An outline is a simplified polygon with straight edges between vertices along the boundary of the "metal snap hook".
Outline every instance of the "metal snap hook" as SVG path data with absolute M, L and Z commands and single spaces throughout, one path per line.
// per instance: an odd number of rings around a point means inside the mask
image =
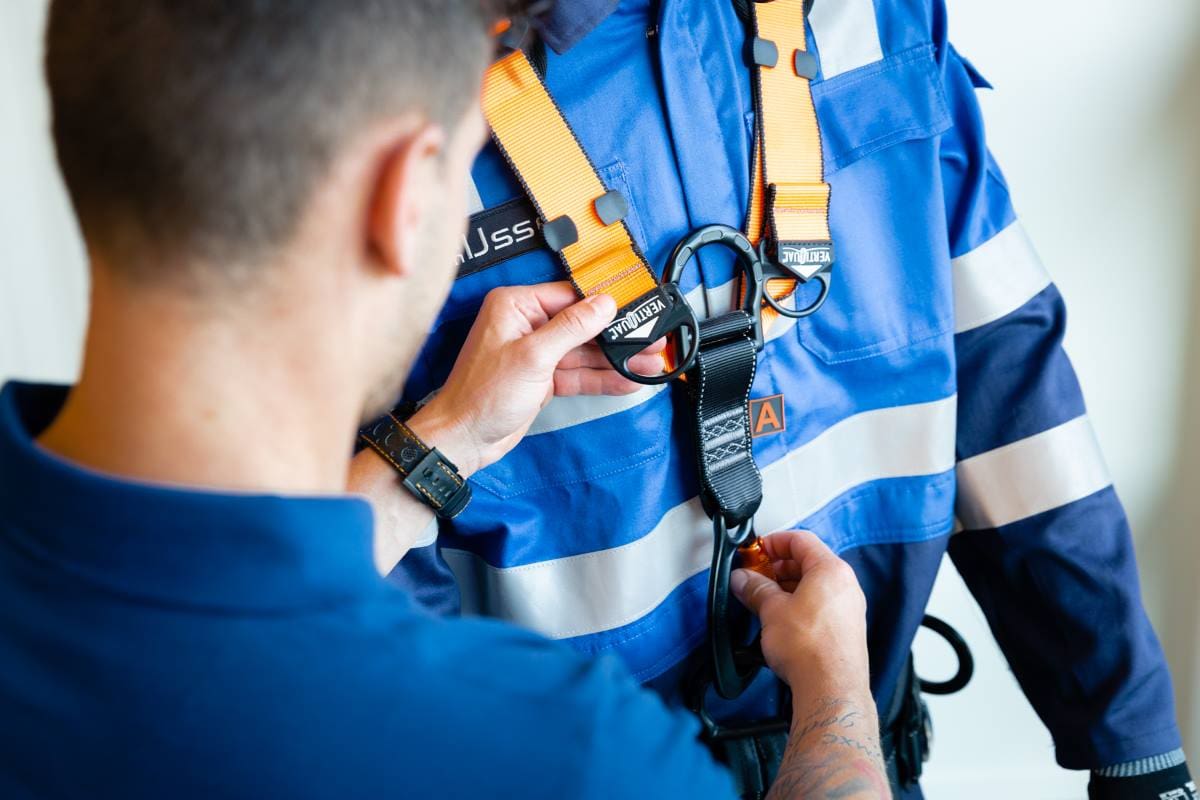
M 757 349 L 761 349 L 764 341 L 760 310 L 763 297 L 763 281 L 761 264 L 753 245 L 742 232 L 725 225 L 715 224 L 699 228 L 682 239 L 676 246 L 669 259 L 662 279 L 663 285 L 678 285 L 679 280 L 689 262 L 701 248 L 711 245 L 720 245 L 733 251 L 744 276 L 742 302 L 740 309 L 747 316 L 749 328 Z M 698 337 L 691 347 L 691 352 L 677 351 L 678 360 L 682 362 L 687 355 L 693 361 L 699 346 Z M 682 344 L 677 340 L 677 349 Z
M 722 513 L 713 516 L 714 548 L 708 596 L 708 614 L 712 668 L 712 683 L 718 694 L 727 699 L 737 698 L 755 677 L 762 666 L 761 650 L 754 652 L 754 646 L 740 648 L 735 641 L 730 617 L 732 597 L 729 585 L 730 577 L 739 546 L 755 537 L 753 517 L 731 527 Z

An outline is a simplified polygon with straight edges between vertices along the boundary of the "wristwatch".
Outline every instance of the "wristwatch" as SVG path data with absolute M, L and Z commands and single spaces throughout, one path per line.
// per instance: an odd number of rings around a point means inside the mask
M 364 443 L 392 465 L 401 476 L 403 486 L 417 499 L 431 508 L 439 518 L 453 519 L 465 509 L 471 498 L 471 489 L 454 464 L 436 449 L 423 442 L 401 419 L 412 415 L 398 409 L 359 430 L 359 434 Z

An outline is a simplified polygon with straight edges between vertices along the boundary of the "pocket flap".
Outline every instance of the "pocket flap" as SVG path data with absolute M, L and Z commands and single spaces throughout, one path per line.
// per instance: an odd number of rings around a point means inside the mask
M 901 142 L 935 136 L 947 130 L 952 124 L 932 45 L 923 45 L 902 51 L 879 61 L 812 85 L 814 100 L 819 112 L 827 174 L 847 166 L 872 153 Z

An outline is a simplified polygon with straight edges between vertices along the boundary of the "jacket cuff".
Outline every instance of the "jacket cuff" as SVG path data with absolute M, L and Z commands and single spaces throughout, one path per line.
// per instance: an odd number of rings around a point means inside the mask
M 1175 752 L 1110 767 L 1093 773 L 1088 790 L 1089 800 L 1198 800 L 1196 785 L 1192 780 L 1186 762 L 1151 771 L 1141 773 L 1137 770 L 1149 769 L 1155 763 L 1166 763 L 1178 758 L 1182 759 L 1182 751 L 1178 751 L 1178 756 Z

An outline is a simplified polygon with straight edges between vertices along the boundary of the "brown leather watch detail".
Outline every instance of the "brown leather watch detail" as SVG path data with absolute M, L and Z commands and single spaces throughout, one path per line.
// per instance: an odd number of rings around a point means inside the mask
M 449 519 L 455 517 L 465 509 L 471 498 L 471 488 L 458 471 L 456 466 L 435 448 L 430 448 L 405 424 L 394 414 L 389 414 L 360 430 L 360 438 L 377 453 L 392 465 L 401 476 L 403 485 L 419 500 L 431 508 L 439 517 Z

